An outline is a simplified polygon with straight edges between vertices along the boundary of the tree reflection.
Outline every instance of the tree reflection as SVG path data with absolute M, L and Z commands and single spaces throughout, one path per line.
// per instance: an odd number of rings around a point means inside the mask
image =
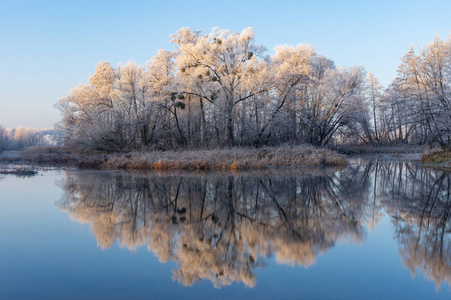
M 362 241 L 365 235 L 364 225 L 369 217 L 367 208 L 368 181 L 363 177 L 361 169 L 349 168 L 330 175 L 279 176 L 265 175 L 190 175 L 174 176 L 140 175 L 128 173 L 98 173 L 84 174 L 67 172 L 62 184 L 66 196 L 57 204 L 76 221 L 92 223 L 92 230 L 100 247 L 109 249 L 116 240 L 122 246 L 132 250 L 145 245 L 163 262 L 174 259 L 178 266 L 173 272 L 173 278 L 184 285 L 191 285 L 196 282 L 207 279 L 216 287 L 242 282 L 250 288 L 256 285 L 255 269 L 265 267 L 265 258 L 274 255 L 279 263 L 308 267 L 315 263 L 315 257 L 333 246 L 341 238 Z
M 66 194 L 57 205 L 78 222 L 90 222 L 100 248 L 109 248 L 116 242 L 122 247 L 132 250 L 144 245 L 163 262 L 171 260 L 177 262 L 177 269 L 173 271 L 173 278 L 185 286 L 199 281 L 210 280 L 216 288 L 241 281 L 250 288 L 256 285 L 256 269 L 265 267 L 267 258 L 274 256 L 278 263 L 308 267 L 315 263 L 317 256 L 331 248 L 340 240 L 364 241 L 366 233 L 365 226 L 372 230 L 385 211 L 391 218 L 404 264 L 414 274 L 418 269 L 439 287 L 443 283 L 451 284 L 450 173 L 425 169 L 413 164 L 376 161 L 366 162 L 330 174 L 288 174 L 262 175 L 236 174 L 146 175 L 122 172 L 97 172 L 91 173 L 67 172 L 61 184 Z
M 385 183 L 385 198 L 384 205 L 391 217 L 395 228 L 395 235 L 400 244 L 400 251 L 404 264 L 414 276 L 417 269 L 421 271 L 427 279 L 434 280 L 438 289 L 443 282 L 451 286 L 451 221 L 450 217 L 451 209 L 450 194 L 451 190 L 450 181 L 450 173 L 428 169 L 424 169 L 414 165 L 404 164 L 393 164 L 385 170 L 390 173 Z

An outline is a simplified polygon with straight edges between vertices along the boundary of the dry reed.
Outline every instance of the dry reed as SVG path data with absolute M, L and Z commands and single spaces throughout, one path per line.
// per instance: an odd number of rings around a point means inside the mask
M 115 169 L 133 169 L 156 170 L 169 170 L 173 169 L 184 170 L 230 170 L 234 171 L 238 170 L 257 169 L 276 167 L 324 166 L 343 166 L 347 164 L 346 157 L 329 150 L 316 148 L 308 145 L 295 146 L 271 147 L 257 149 L 243 148 L 208 150 L 149 152 L 136 152 L 125 154 L 121 154 L 109 155 L 107 160 L 100 164 L 100 168 Z

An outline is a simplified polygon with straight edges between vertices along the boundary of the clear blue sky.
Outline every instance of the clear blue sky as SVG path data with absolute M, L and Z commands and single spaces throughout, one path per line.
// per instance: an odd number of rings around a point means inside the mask
M 267 46 L 269 55 L 275 45 L 306 43 L 313 44 L 318 52 L 332 59 L 339 66 L 362 65 L 386 86 L 394 76 L 402 55 L 406 53 L 411 45 L 418 47 L 433 40 L 435 32 L 444 38 L 451 32 L 451 0 L 435 1 L 248 1 L 86 1 L 38 1 L 0 0 L 0 125 L 11 128 L 21 125 L 28 127 L 52 127 L 60 118 L 59 113 L 54 107 L 54 103 L 79 83 L 87 83 L 99 60 L 105 60 L 115 64 L 133 59 L 142 64 L 156 54 L 157 49 L 171 49 L 169 35 L 182 27 L 188 27 L 207 33 L 213 27 L 226 28 L 237 32 L 251 25 L 255 30 L 257 43 Z

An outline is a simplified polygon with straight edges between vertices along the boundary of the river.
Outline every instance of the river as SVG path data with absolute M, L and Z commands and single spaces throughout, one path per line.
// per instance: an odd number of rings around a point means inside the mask
M 0 174 L 0 299 L 282 299 L 450 299 L 451 295 L 451 173 L 425 168 L 414 162 L 374 159 L 355 159 L 349 167 L 342 169 L 305 168 L 231 173 L 152 173 L 58 169 L 40 170 L 38 176 L 26 177 Z

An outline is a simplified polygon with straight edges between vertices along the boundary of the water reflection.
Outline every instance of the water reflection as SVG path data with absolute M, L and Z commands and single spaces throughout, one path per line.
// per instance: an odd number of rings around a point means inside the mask
M 382 189 L 384 196 L 382 202 L 387 212 L 391 216 L 395 229 L 395 236 L 401 246 L 399 251 L 403 259 L 404 264 L 415 276 L 415 270 L 419 270 L 429 279 L 434 281 L 439 289 L 442 282 L 451 285 L 451 228 L 450 173 L 415 167 L 408 164 L 384 164 L 382 169 L 384 173 L 380 176 L 383 180 Z
M 250 288 L 256 285 L 256 269 L 265 267 L 267 258 L 273 255 L 278 263 L 308 267 L 315 263 L 317 256 L 331 248 L 340 240 L 365 241 L 366 225 L 371 230 L 378 222 L 385 210 L 393 220 L 396 236 L 405 265 L 414 273 L 417 268 L 439 285 L 444 282 L 451 283 L 451 256 L 449 222 L 450 205 L 449 201 L 450 179 L 448 173 L 428 170 L 404 163 L 374 162 L 326 174 L 224 175 L 219 174 L 197 175 L 143 175 L 128 173 L 87 173 L 67 172 L 62 183 L 65 195 L 57 205 L 75 220 L 90 223 L 100 248 L 109 248 L 115 243 L 132 250 L 145 245 L 163 262 L 170 260 L 176 261 L 177 269 L 173 271 L 173 278 L 185 286 L 208 279 L 216 288 L 241 281 Z

